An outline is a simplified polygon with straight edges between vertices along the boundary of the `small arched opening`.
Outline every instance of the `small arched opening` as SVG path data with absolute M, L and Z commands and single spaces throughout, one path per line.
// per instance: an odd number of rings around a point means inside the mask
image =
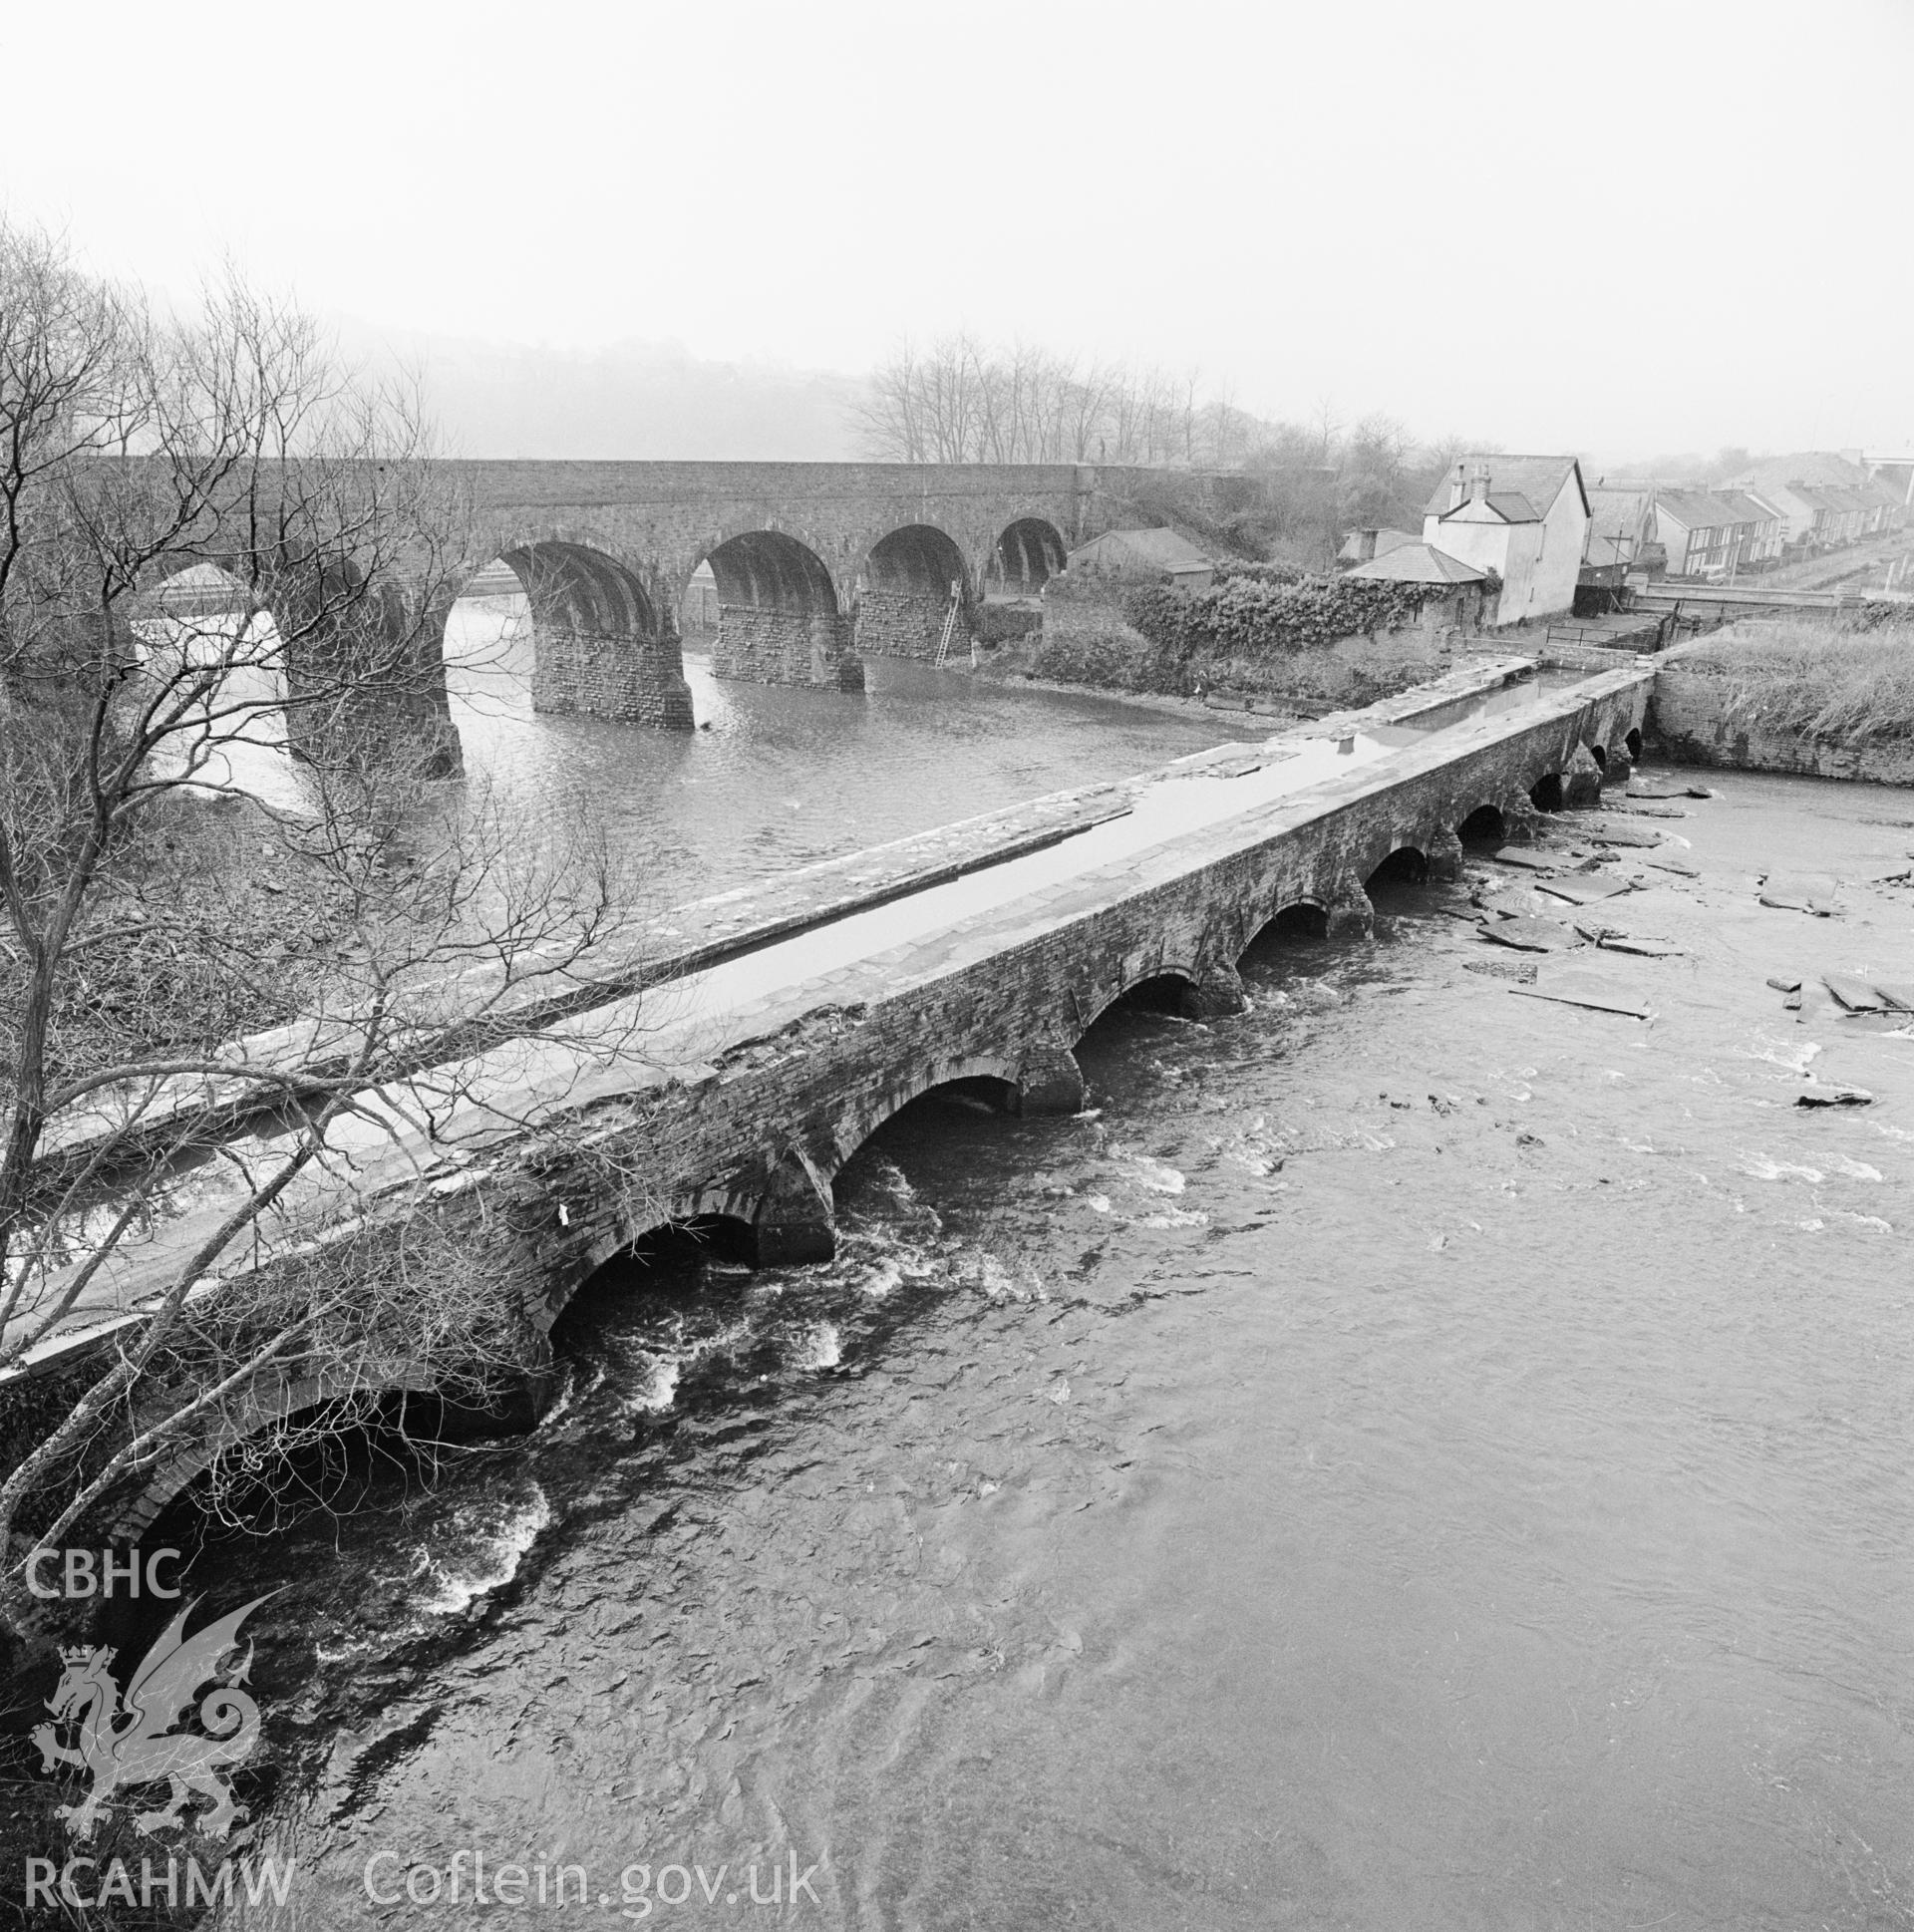
M 706 1213 L 654 1226 L 614 1252 L 580 1282 L 549 1332 L 559 1390 L 569 1387 L 615 1403 L 619 1419 L 633 1427 L 667 1417 L 693 1399 L 725 1405 L 754 1401 L 781 1360 L 777 1319 L 783 1304 L 780 1279 L 758 1268 L 758 1236 L 751 1223 L 731 1213 Z
M 227 1524 L 255 1532 L 284 1528 L 315 1507 L 342 1512 L 431 1478 L 447 1449 L 523 1430 L 535 1420 L 533 1391 L 527 1379 L 500 1374 L 442 1390 L 427 1384 L 366 1385 L 349 1376 L 280 1381 L 261 1376 L 199 1440 L 158 1467 L 115 1524 L 117 1534 L 138 1540 L 163 1519 L 187 1526 Z
M 1181 1018 L 1191 1017 L 1195 990 L 1194 983 L 1181 973 L 1167 972 L 1154 975 L 1132 985 L 1116 998 L 1105 1011 Z
M 1392 851 L 1366 880 L 1366 891 L 1372 899 L 1395 890 L 1427 883 L 1429 872 L 1427 856 L 1420 848 L 1406 845 Z
M 1624 743 L 1631 760 L 1638 763 L 1641 759 L 1643 750 L 1643 738 L 1639 729 L 1631 728 L 1625 735 Z
M 1472 810 L 1456 828 L 1458 840 L 1466 847 L 1492 848 L 1505 842 L 1506 830 L 1502 811 L 1494 804 L 1485 804 Z
M 833 1195 L 841 1202 L 852 1202 L 871 1187 L 876 1169 L 888 1161 L 904 1169 L 917 1164 L 916 1154 L 950 1148 L 953 1135 L 961 1140 L 978 1133 L 992 1135 L 1003 1132 L 1002 1119 L 1018 1113 L 1018 1089 L 1009 1078 L 981 1075 L 943 1081 L 922 1090 L 885 1113 L 855 1136 L 833 1180 Z
M 709 565 L 717 599 L 717 627 L 710 646 L 712 671 L 722 677 L 768 684 L 804 684 L 862 690 L 862 670 L 852 648 L 851 621 L 840 613 L 837 595 L 829 570 L 815 552 L 798 539 L 778 530 L 751 530 L 714 545 L 702 561 Z
M 1063 571 L 1068 553 L 1061 533 L 1047 519 L 1031 517 L 1015 520 L 1000 535 L 993 550 L 986 575 L 985 594 L 987 600 L 1011 601 L 1038 597 L 1051 576 Z
M 1539 811 L 1553 813 L 1560 812 L 1564 807 L 1564 791 L 1562 775 L 1558 773 L 1550 773 L 1543 776 L 1531 790 L 1529 795 L 1532 805 Z
M 1328 917 L 1326 909 L 1313 902 L 1299 901 L 1283 907 L 1257 929 L 1242 957 L 1246 965 L 1260 958 L 1284 954 L 1297 947 L 1309 945 L 1327 939 Z
M 1604 747 L 1596 743 L 1589 743 L 1588 749 L 1598 769 L 1605 774 L 1607 766 L 1607 753 Z
M 894 529 L 871 547 L 860 573 L 856 622 L 856 646 L 862 654 L 942 661 L 951 650 L 969 653 L 971 633 L 967 571 L 961 550 L 947 532 L 925 523 Z

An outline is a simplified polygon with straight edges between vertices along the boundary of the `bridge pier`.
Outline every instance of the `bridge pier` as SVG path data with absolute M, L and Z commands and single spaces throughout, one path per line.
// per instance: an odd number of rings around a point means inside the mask
M 639 722 L 666 730 L 694 730 L 693 701 L 683 673 L 681 649 L 675 636 L 642 637 L 620 632 L 593 632 L 534 616 L 533 711 L 544 714 L 579 714 L 606 719 Z
M 1634 767 L 1635 761 L 1626 744 L 1617 744 L 1606 749 L 1605 780 L 1620 789 L 1625 787 Z
M 830 1188 L 806 1154 L 795 1148 L 774 1168 L 753 1220 L 759 1267 L 801 1265 L 831 1260 L 835 1252 L 834 1208 Z
M 856 621 L 856 647 L 861 654 L 936 662 L 943 641 L 944 627 L 952 607 L 949 594 L 871 585 L 861 592 Z M 961 659 L 968 656 L 972 632 L 969 608 L 960 602 L 950 636 L 950 652 Z
M 863 665 L 855 650 L 853 620 L 825 611 L 798 611 L 721 603 L 718 632 L 711 653 L 711 671 L 721 678 L 765 684 L 810 686 L 855 692 L 864 689 Z
M 1016 1089 L 1015 1111 L 1022 1116 L 1069 1116 L 1082 1112 L 1086 1104 L 1087 1090 L 1081 1067 L 1071 1049 L 1045 1048 L 1028 1056 L 1020 1069 Z
M 1596 760 L 1588 746 L 1582 745 L 1577 747 L 1561 776 L 1564 808 L 1586 808 L 1600 805 L 1604 776 L 1603 766 Z
M 272 615 L 284 644 L 286 739 L 295 760 L 336 770 L 402 767 L 429 779 L 458 777 L 463 770 L 462 747 L 451 714 L 444 659 L 445 611 L 419 611 L 387 585 L 379 595 L 361 594 L 357 570 L 344 567 L 332 576 L 295 585 Z
M 1362 880 L 1350 869 L 1340 873 L 1327 898 L 1326 934 L 1332 939 L 1354 936 L 1366 938 L 1374 937 L 1375 909 Z
M 1186 1004 L 1189 1017 L 1204 1020 L 1230 1017 L 1247 1011 L 1249 1003 L 1238 969 L 1232 961 L 1220 960 L 1203 965 L 1193 983 Z
M 1534 842 L 1543 823 L 1543 815 L 1526 796 L 1518 796 L 1502 804 L 1501 810 L 1504 823 L 1505 842 L 1521 843 Z
M 1432 881 L 1454 881 L 1462 876 L 1464 849 L 1455 828 L 1445 826 L 1429 839 L 1426 850 L 1427 874 Z

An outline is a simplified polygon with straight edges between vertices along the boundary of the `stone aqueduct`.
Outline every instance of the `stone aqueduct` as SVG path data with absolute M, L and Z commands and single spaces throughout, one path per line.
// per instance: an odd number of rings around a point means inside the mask
M 661 1079 L 600 1074 L 567 1101 L 577 1127 L 563 1156 L 527 1161 L 519 1145 L 489 1147 L 443 1211 L 473 1216 L 500 1282 L 524 1316 L 527 1376 L 543 1373 L 549 1332 L 580 1285 L 610 1258 L 658 1227 L 722 1218 L 748 1231 L 761 1266 L 826 1259 L 834 1252 L 832 1181 L 854 1151 L 894 1114 L 935 1087 L 984 1081 L 1010 1114 L 1073 1114 L 1085 1099 L 1074 1047 L 1112 1005 L 1153 982 L 1194 1015 L 1224 1017 L 1245 1005 L 1237 961 L 1267 928 L 1303 921 L 1329 933 L 1372 930 L 1378 879 L 1455 876 L 1466 839 L 1524 835 L 1542 805 L 1585 803 L 1638 756 L 1651 671 L 1615 671 L 1563 695 L 1531 723 L 1475 728 L 1460 750 L 1417 747 L 1392 759 L 1385 781 L 1342 784 L 1326 809 L 1319 793 L 1242 836 L 1223 827 L 1141 875 L 1046 901 L 1042 912 L 896 949 L 838 977 L 827 999 L 811 987 L 707 1060 Z M 342 1392 L 299 1380 L 262 1385 L 228 1432 L 159 1466 L 116 1509 L 116 1534 L 137 1535 L 231 1443 Z M 631 1168 L 659 1176 L 649 1207 L 636 1217 L 600 1176 Z M 421 1150 L 394 1152 L 394 1200 L 403 1200 Z M 393 1364 L 392 1392 L 415 1386 Z

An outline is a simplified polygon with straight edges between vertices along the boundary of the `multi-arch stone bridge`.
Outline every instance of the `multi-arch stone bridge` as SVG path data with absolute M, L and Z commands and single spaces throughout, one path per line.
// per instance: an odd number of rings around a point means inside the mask
M 1111 1004 L 1150 982 L 1210 1017 L 1241 1009 L 1237 960 L 1272 921 L 1367 932 L 1378 875 L 1455 875 L 1466 839 L 1518 836 L 1542 808 L 1593 794 L 1636 755 L 1653 670 L 1633 664 L 1551 693 L 1491 688 L 1510 674 L 1506 660 L 1440 688 L 1253 746 L 1222 747 L 1141 779 L 981 818 L 798 874 L 816 911 L 793 917 L 793 879 L 774 882 L 757 929 L 736 897 L 674 915 L 701 943 L 698 953 L 652 961 L 650 986 L 526 1034 L 386 1094 L 389 1119 L 434 1120 L 434 1127 L 349 1150 L 354 1184 L 321 1174 L 225 1267 L 248 1272 L 343 1228 L 402 1231 L 424 1212 L 465 1230 L 525 1335 L 523 1372 L 541 1374 L 545 1338 L 581 1282 L 656 1226 L 725 1218 L 747 1233 L 762 1265 L 818 1260 L 833 1250 L 832 1178 L 866 1137 L 911 1100 L 950 1082 L 978 1083 L 1013 1113 L 1071 1113 L 1084 1103 L 1074 1046 Z M 277 1370 L 259 1377 L 237 1417 L 149 1473 L 115 1504 L 121 1533 L 138 1532 L 232 1441 L 340 1393 L 324 1382 Z M 103 1324 L 150 1293 L 231 1205 L 199 1175 L 191 1207 L 126 1254 L 69 1346 L 96 1346 Z M 419 1380 L 404 1361 L 383 1371 L 394 1391 Z M 644 1174 L 641 1194 L 605 1177 Z
M 966 649 L 989 591 L 1035 592 L 1063 565 L 1067 549 L 1105 528 L 1144 472 L 1071 465 L 448 461 L 439 467 L 472 517 L 468 540 L 475 570 L 502 558 L 528 595 L 533 616 L 533 707 L 689 731 L 695 722 L 683 669 L 681 615 L 694 572 L 709 568 L 719 608 L 712 669 L 730 679 L 861 690 L 865 656 L 935 657 L 944 646 Z M 456 770 L 461 760 L 445 687 L 445 627 L 453 608 L 468 583 L 439 583 L 419 608 L 388 607 L 389 620 L 409 626 L 405 676 L 358 708 L 356 728 L 372 746 L 399 739 L 424 750 L 430 768 Z M 285 676 L 295 689 L 309 670 L 290 650 Z M 299 647 L 323 660 L 323 634 Z
M 1079 466 L 918 466 L 887 464 L 548 463 L 497 462 L 451 465 L 474 506 L 480 543 L 509 563 L 533 601 L 535 640 L 534 705 L 546 711 L 575 711 L 687 729 L 692 721 L 682 667 L 679 617 L 694 571 L 710 566 L 720 612 L 712 666 L 721 677 L 861 689 L 863 655 L 934 656 L 946 634 L 967 646 L 976 606 L 990 583 L 1035 590 L 1062 564 L 1066 549 L 1101 528 L 1116 474 Z

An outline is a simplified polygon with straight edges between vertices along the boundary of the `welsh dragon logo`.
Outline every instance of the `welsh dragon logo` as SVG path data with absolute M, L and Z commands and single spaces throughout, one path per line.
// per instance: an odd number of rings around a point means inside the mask
M 195 1792 L 211 1799 L 211 1808 L 194 1820 L 198 1830 L 222 1839 L 246 1810 L 234 1800 L 227 1771 L 251 1755 L 261 1731 L 258 1705 L 243 1689 L 252 1662 L 252 1647 L 229 1673 L 220 1671 L 221 1660 L 238 1648 L 237 1627 L 266 1598 L 262 1595 L 187 1638 L 183 1629 L 198 1599 L 184 1605 L 148 1652 L 123 1696 L 110 1670 L 117 1653 L 113 1648 L 62 1648 L 63 1674 L 47 1706 L 55 1722 L 38 1726 L 32 1734 L 49 1773 L 63 1764 L 90 1773 L 93 1785 L 82 1802 L 60 1807 L 75 1839 L 88 1842 L 115 1793 L 160 1782 L 169 1783 L 169 1801 L 136 1815 L 134 1821 L 148 1835 L 182 1826 Z M 197 1715 L 205 1734 L 174 1729 L 176 1722 L 204 1685 L 224 1676 L 198 1699 Z M 77 1728 L 75 1743 L 62 1743 L 59 1733 Z

